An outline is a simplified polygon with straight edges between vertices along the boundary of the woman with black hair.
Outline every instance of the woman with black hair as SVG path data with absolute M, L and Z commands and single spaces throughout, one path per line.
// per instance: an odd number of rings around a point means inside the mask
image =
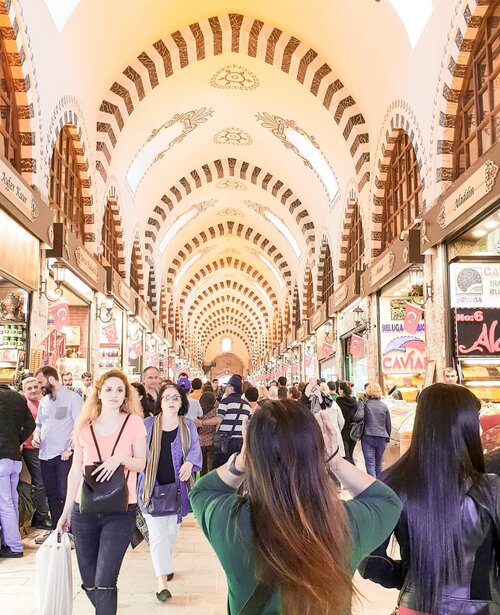
M 188 492 L 193 482 L 193 473 L 199 471 L 202 465 L 202 455 L 197 430 L 193 422 L 185 417 L 189 407 L 188 399 L 185 391 L 182 387 L 172 384 L 168 384 L 160 389 L 155 405 L 155 416 L 145 419 L 147 449 L 146 466 L 145 471 L 138 477 L 138 502 L 147 525 L 151 555 L 158 583 L 157 599 L 163 602 L 172 596 L 166 585 L 173 578 L 172 551 L 178 536 L 179 526 L 182 520 L 191 510 L 188 497 Z
M 344 426 L 341 433 L 344 445 L 346 460 L 353 464 L 354 464 L 354 460 L 353 455 L 356 444 L 356 441 L 352 439 L 350 433 L 352 425 L 355 421 L 358 408 L 358 401 L 352 394 L 352 387 L 350 382 L 340 382 L 338 387 L 339 395 L 336 399 L 336 402 L 340 408 L 344 419 Z
M 364 576 L 387 587 L 401 588 L 399 614 L 410 613 L 489 615 L 500 613 L 500 585 L 497 564 L 500 523 L 500 477 L 486 473 L 480 436 L 479 418 L 480 402 L 474 394 L 462 386 L 437 383 L 423 390 L 418 399 L 411 446 L 404 456 L 382 475 L 382 480 L 398 494 L 404 506 L 395 534 L 401 550 L 401 561 L 395 561 L 385 555 L 385 546 L 366 560 L 360 570 Z

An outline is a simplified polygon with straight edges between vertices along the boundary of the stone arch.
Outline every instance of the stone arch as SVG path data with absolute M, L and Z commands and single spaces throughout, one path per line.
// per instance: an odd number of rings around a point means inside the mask
M 340 253 L 338 277 L 339 283 L 344 282 L 347 276 L 346 272 L 347 268 L 347 256 L 349 249 L 349 243 L 351 226 L 358 212 L 360 214 L 357 194 L 355 192 L 351 192 L 348 197 L 343 218 L 344 224 L 340 244 Z M 362 220 L 363 236 L 365 235 L 365 226 Z
M 423 148 L 420 130 L 414 126 L 414 116 L 402 113 L 400 101 L 396 101 L 397 113 L 391 104 L 389 115 L 386 117 L 384 134 L 381 148 L 377 153 L 374 185 L 373 208 L 372 212 L 370 240 L 371 248 L 370 253 L 372 258 L 376 258 L 382 250 L 382 223 L 384 199 L 387 175 L 394 146 L 401 131 L 407 134 L 413 146 L 419 168 L 422 185 L 422 214 L 426 207 L 425 168 L 421 165 L 425 164 L 426 159 L 423 155 Z
M 90 171 L 92 167 L 89 161 L 89 153 L 91 149 L 86 146 L 88 139 L 85 125 L 82 119 L 82 113 L 75 98 L 67 96 L 61 99 L 56 107 L 52 116 L 49 128 L 49 135 L 44 160 L 45 178 L 47 190 L 49 186 L 52 156 L 60 133 L 64 127 L 68 128 L 72 138 L 82 185 L 82 197 L 84 212 L 84 243 L 92 243 L 96 241 L 95 225 L 94 194 L 95 187 Z
M 210 301 L 211 297 L 219 294 L 225 291 L 228 297 L 235 301 L 239 301 L 233 293 L 237 293 L 246 297 L 258 307 L 262 313 L 264 319 L 269 319 L 272 315 L 267 308 L 258 295 L 244 284 L 233 281 L 223 281 L 213 284 L 205 289 L 191 304 L 187 315 L 190 320 L 197 308 L 200 304 L 207 305 L 206 301 Z M 232 291 L 230 295 L 228 291 Z
M 167 310 L 168 310 L 167 303 L 167 296 L 165 286 L 163 280 L 162 282 L 160 290 L 160 295 L 158 315 L 160 323 L 166 330 L 168 321 L 168 317 Z
M 117 239 L 118 257 L 118 263 L 119 267 L 118 272 L 122 278 L 126 278 L 125 261 L 125 249 L 123 231 L 121 216 L 116 187 L 112 184 L 109 188 L 107 195 L 106 203 L 101 220 L 101 231 L 100 236 L 102 240 L 102 226 L 106 208 L 109 207 L 113 216 L 114 232 Z
M 167 216 L 181 200 L 197 189 L 212 182 L 229 177 L 234 177 L 250 182 L 255 185 L 270 193 L 285 206 L 296 221 L 305 240 L 310 255 L 314 254 L 315 234 L 314 223 L 306 207 L 293 191 L 278 178 L 251 163 L 231 158 L 218 159 L 193 170 L 187 175 L 182 178 L 164 194 L 154 209 L 148 221 L 146 232 L 146 249 L 152 253 L 159 231 Z
M 305 270 L 303 282 L 302 297 L 303 295 L 302 308 L 302 323 L 307 319 L 307 294 L 308 278 L 310 274 L 312 280 L 313 286 L 313 291 L 312 295 L 311 300 L 313 304 L 313 311 L 316 307 L 314 291 L 314 278 L 312 268 L 308 262 Z
M 274 244 L 273 244 L 258 231 L 244 224 L 228 220 L 224 220 L 218 224 L 207 228 L 201 231 L 183 246 L 172 260 L 171 265 L 167 271 L 167 283 L 171 289 L 178 272 L 186 260 L 199 249 L 203 245 L 219 237 L 225 237 L 229 236 L 236 237 L 258 248 L 267 254 L 276 267 L 286 284 L 289 285 L 292 275 L 290 267 L 285 258 Z M 235 258 L 234 261 L 240 261 Z
M 248 318 L 244 313 L 237 313 L 231 314 L 218 312 L 208 315 L 206 319 L 203 322 L 203 332 L 199 337 L 202 343 L 206 336 L 216 327 L 222 324 L 227 324 L 251 334 L 255 344 L 257 344 L 259 337 L 258 329 Z
M 292 316 L 292 324 L 294 329 L 297 321 L 298 320 L 302 321 L 301 305 L 300 298 L 300 294 L 298 288 L 298 284 L 296 280 L 293 292 Z
M 207 348 L 213 340 L 217 339 L 217 337 L 232 336 L 239 338 L 245 345 L 247 349 L 248 353 L 251 358 L 252 354 L 252 349 L 253 347 L 247 336 L 240 332 L 229 328 L 222 327 L 222 330 L 212 332 L 208 338 L 204 343 L 204 347 Z
M 330 244 L 328 236 L 325 233 L 322 238 L 319 260 L 318 269 L 318 276 L 316 298 L 316 305 L 320 306 L 322 302 L 323 286 L 323 281 L 324 267 L 328 250 L 330 248 L 330 256 L 333 257 L 333 253 L 330 247 Z
M 259 312 L 249 303 L 250 299 L 245 296 L 237 296 L 230 294 L 220 294 L 214 297 L 206 303 L 200 301 L 195 305 L 192 306 L 189 316 L 191 318 L 195 312 L 197 319 L 202 317 L 209 312 L 209 311 L 218 307 L 236 307 L 237 309 L 242 308 L 249 311 L 247 312 L 257 321 L 264 322 L 268 319 L 260 312 Z
M 437 142 L 434 148 L 436 176 L 436 197 L 446 190 L 453 180 L 453 161 L 452 154 L 458 104 L 464 81 L 466 70 L 474 43 L 483 18 L 494 0 L 465 0 L 457 5 L 459 13 L 454 21 L 448 37 L 443 59 L 441 63 L 442 69 L 434 103 L 435 114 L 439 113 L 434 122 L 437 127 Z
M 148 299 L 147 303 L 154 314 L 158 314 L 157 288 L 156 285 L 156 277 L 154 268 L 153 263 L 150 262 L 149 265 L 148 283 L 146 295 Z
M 294 78 L 311 92 L 332 115 L 344 138 L 351 154 L 356 171 L 360 190 L 369 180 L 369 137 L 364 118 L 353 97 L 319 54 L 296 37 L 260 20 L 239 14 L 228 13 L 191 24 L 154 43 L 123 70 L 100 105 L 97 126 L 97 169 L 102 179 L 106 181 L 113 150 L 128 118 L 142 99 L 164 80 L 179 70 L 195 62 L 229 52 L 243 54 L 261 60 Z
M 140 242 L 138 235 L 137 235 L 133 242 L 131 253 L 131 256 L 135 250 L 136 251 L 137 257 L 137 263 L 138 265 L 137 272 L 139 287 L 139 294 L 143 299 L 145 294 L 144 283 L 144 266 Z M 130 270 L 129 273 L 130 276 Z
M 31 54 L 26 50 L 15 9 L 14 2 L 10 0 L 0 0 L 0 26 L 6 49 L 8 62 L 14 84 L 16 105 L 18 114 L 20 145 L 20 154 L 21 174 L 28 184 L 33 184 L 37 172 L 35 148 L 36 144 L 36 133 L 34 128 L 35 106 L 35 94 L 30 77 L 31 69 L 29 61 Z

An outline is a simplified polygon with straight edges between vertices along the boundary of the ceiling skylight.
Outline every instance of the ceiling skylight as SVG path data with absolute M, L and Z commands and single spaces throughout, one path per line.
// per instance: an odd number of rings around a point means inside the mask
M 283 281 L 281 277 L 275 268 L 270 262 L 270 261 L 263 256 L 264 255 L 259 255 L 259 259 L 266 264 L 266 265 L 271 271 L 277 280 L 281 289 L 282 291 L 284 287 Z
M 79 3 L 80 0 L 44 0 L 57 29 L 60 33 L 62 31 L 67 21 Z
M 193 208 L 184 214 L 180 216 L 168 230 L 165 234 L 159 246 L 159 251 L 163 254 L 167 246 L 172 239 L 185 224 L 195 216 L 198 214 L 197 210 Z
M 337 180 L 328 162 L 321 152 L 309 139 L 292 128 L 288 127 L 285 130 L 285 137 L 298 151 L 303 158 L 308 161 L 312 168 L 321 180 L 327 192 L 330 204 L 334 200 L 338 193 L 339 189 Z
M 401 20 L 406 30 L 412 50 L 416 47 L 427 24 L 433 12 L 433 5 L 432 0 L 415 0 L 412 2 L 408 0 L 388 0 Z
M 276 216 L 267 209 L 264 214 L 282 234 L 287 240 L 290 244 L 297 258 L 300 258 L 301 254 L 300 248 L 295 238 L 286 225 Z
M 179 283 L 183 276 L 186 272 L 192 265 L 195 262 L 201 257 L 203 253 L 201 252 L 197 252 L 187 261 L 179 271 L 176 277 L 174 284 L 175 287 L 177 287 Z

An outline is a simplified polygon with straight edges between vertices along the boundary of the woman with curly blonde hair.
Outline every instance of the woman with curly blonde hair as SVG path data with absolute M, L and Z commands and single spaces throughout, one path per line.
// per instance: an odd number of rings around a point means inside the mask
M 137 502 L 136 485 L 137 473 L 144 469 L 146 456 L 146 430 L 142 420 L 142 411 L 137 392 L 130 384 L 125 374 L 119 370 L 113 369 L 99 378 L 92 393 L 85 402 L 81 415 L 76 422 L 73 439 L 74 452 L 72 465 L 68 478 L 67 496 L 64 509 L 57 526 L 57 532 L 64 533 L 71 527 L 75 541 L 76 553 L 84 590 L 95 608 L 96 615 L 114 615 L 117 611 L 117 580 L 122 561 L 131 538 L 135 522 Z M 115 510 L 108 502 L 107 510 L 98 510 L 103 504 L 94 499 L 88 504 L 82 494 L 83 484 L 93 480 L 96 486 L 110 479 L 122 465 L 125 478 L 122 489 L 125 499 L 123 506 Z

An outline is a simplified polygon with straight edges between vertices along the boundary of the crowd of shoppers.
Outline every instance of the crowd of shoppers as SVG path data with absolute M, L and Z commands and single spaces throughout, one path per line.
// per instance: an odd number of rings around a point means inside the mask
M 221 562 L 228 579 L 230 612 L 303 614 L 349 612 L 354 596 L 352 573 L 358 566 L 364 576 L 387 587 L 399 587 L 398 613 L 426 614 L 463 612 L 469 615 L 493 613 L 500 604 L 500 587 L 496 560 L 500 522 L 500 477 L 485 474 L 478 414 L 480 402 L 470 391 L 454 383 L 454 369 L 444 372 L 445 383 L 429 386 L 419 394 L 411 446 L 398 462 L 383 471 L 382 457 L 392 434 L 390 412 L 378 383 L 366 383 L 363 397 L 355 399 L 351 382 L 323 382 L 315 378 L 287 387 L 286 378 L 258 388 L 234 374 L 224 385 L 179 374 L 178 382 L 162 381 L 157 367 L 145 368 L 142 383 L 131 383 L 120 370 L 112 370 L 75 392 L 66 372 L 64 386 L 56 370 L 47 366 L 22 382 L 22 395 L 0 385 L 0 523 L 2 531 L 1 557 L 23 557 L 23 546 L 18 526 L 17 485 L 24 459 L 35 490 L 34 526 L 72 532 L 83 589 L 99 615 L 112 615 L 117 612 L 117 581 L 124 554 L 139 527 L 148 543 L 157 584 L 156 598 L 162 603 L 172 597 L 169 584 L 174 577 L 173 551 L 182 521 L 192 509 Z M 394 560 L 388 544 L 392 531 L 400 546 L 401 560 Z M 354 449 L 360 440 L 366 471 L 355 466 Z M 388 382 L 387 396 L 395 400 L 399 392 Z M 340 486 L 350 493 L 352 500 L 339 500 Z

